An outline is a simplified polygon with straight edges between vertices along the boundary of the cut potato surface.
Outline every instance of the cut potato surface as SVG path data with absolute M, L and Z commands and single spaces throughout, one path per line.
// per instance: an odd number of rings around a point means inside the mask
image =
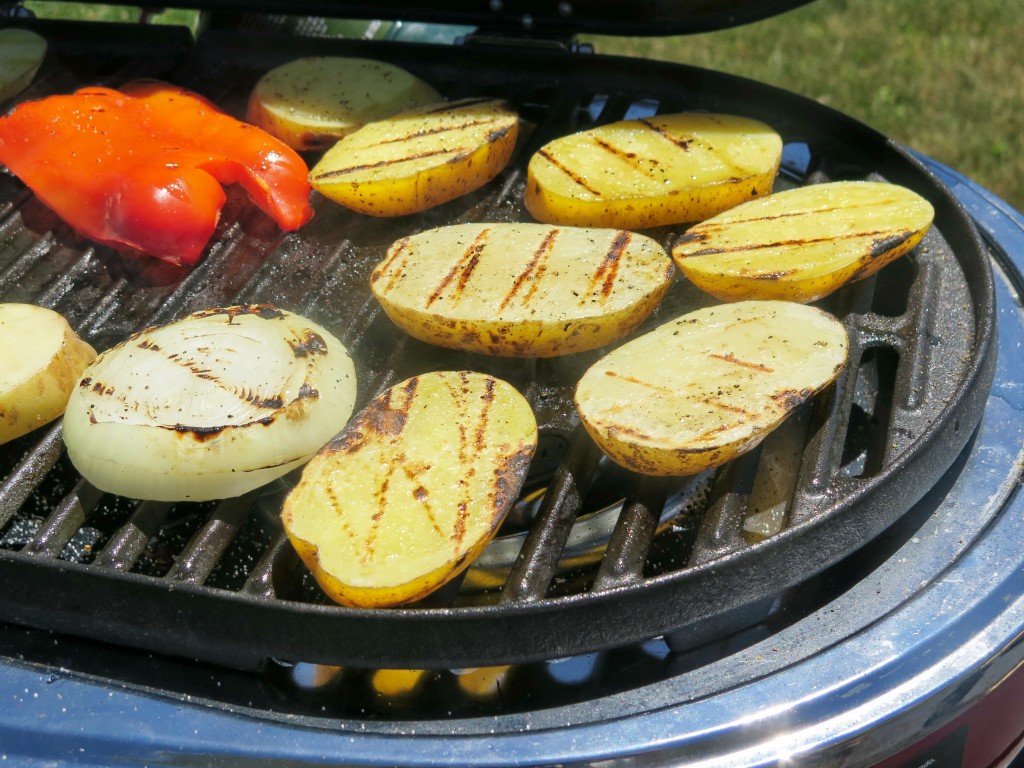
M 556 224 L 636 229 L 699 221 L 748 200 L 771 192 L 781 159 L 782 140 L 774 130 L 759 121 L 731 115 L 696 113 L 680 113 L 614 123 L 556 139 L 539 150 L 529 161 L 525 201 L 526 208 L 539 221 Z
M 740 205 L 691 228 L 673 248 L 672 255 L 682 272 L 698 287 L 721 300 L 778 299 L 807 303 L 827 295 L 850 282 L 866 278 L 917 246 L 932 223 L 934 212 L 931 203 L 907 188 L 882 182 L 850 181 L 807 186 L 786 191 Z
M 40 306 L 7 303 L 0 305 L 0 437 L 0 444 L 19 437 L 59 417 L 64 411 L 70 395 L 83 371 L 96 355 L 92 347 L 79 338 L 60 314 Z
M 45 39 L 33 31 L 19 28 L 0 28 L 0 103 L 16 96 L 31 83 L 44 59 L 47 51 L 47 43 Z
M 404 69 L 388 63 L 369 59 L 344 57 L 308 57 L 291 61 L 268 72 L 258 81 L 251 94 L 246 119 L 299 151 L 326 149 L 343 137 L 364 125 L 416 107 L 441 101 L 442 96 L 428 84 Z
M 475 372 L 429 372 L 402 382 L 371 401 L 338 438 L 322 450 L 304 469 L 301 480 L 283 505 L 282 520 L 291 542 L 329 597 L 347 606 L 386 607 L 419 600 L 457 575 L 484 550 L 517 497 L 537 444 L 537 428 L 532 409 L 510 384 Z
M 706 308 L 684 315 L 620 347 L 590 368 L 578 384 L 575 399 L 583 424 L 600 448 L 617 463 L 640 473 L 665 476 L 690 475 L 722 464 L 753 448 L 794 409 L 833 380 L 845 365 L 848 346 L 846 331 L 839 321 L 819 309 L 789 302 L 751 301 Z
M 519 124 L 518 116 L 505 101 L 494 99 L 467 99 L 425 107 L 368 124 L 345 137 L 327 151 L 310 173 L 310 184 L 323 195 L 351 209 L 374 216 L 397 216 L 419 212 L 452 200 L 479 188 L 496 176 L 507 164 L 515 147 Z
M 546 225 L 494 223 L 457 225 L 430 230 L 397 241 L 371 275 L 371 289 L 393 321 L 410 335 L 433 344 L 499 356 L 547 357 L 598 348 L 629 333 L 654 309 L 668 289 L 675 271 L 670 258 L 655 240 L 635 233 L 608 229 L 559 228 Z
M 303 464 L 344 427 L 355 405 L 356 385 L 354 366 L 344 346 L 325 329 L 305 318 L 268 305 L 246 305 L 200 311 L 175 322 L 138 333 L 96 358 L 71 395 L 64 421 L 64 437 L 72 463 L 97 489 L 129 497 L 167 501 L 197 501 L 237 496 L 254 489 Z

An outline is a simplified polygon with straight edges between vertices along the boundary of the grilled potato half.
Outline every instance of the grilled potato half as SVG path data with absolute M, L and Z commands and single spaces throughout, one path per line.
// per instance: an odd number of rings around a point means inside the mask
M 917 246 L 933 221 L 934 212 L 931 203 L 909 189 L 888 183 L 847 181 L 808 186 L 786 191 L 740 205 L 690 228 L 673 248 L 672 256 L 683 273 L 702 290 L 724 301 L 751 299 L 779 299 L 807 303 L 827 295 L 850 282 L 866 278 Z
M 698 113 L 681 113 L 613 123 L 557 139 L 542 147 L 530 160 L 524 203 L 538 221 L 555 224 L 636 229 L 699 221 L 753 198 L 771 193 L 781 160 L 782 138 L 765 123 L 733 115 Z
M 345 137 L 327 151 L 310 173 L 310 184 L 323 195 L 351 209 L 373 216 L 399 216 L 423 211 L 462 196 L 484 185 L 498 174 L 510 160 L 518 137 L 519 117 L 506 101 L 495 99 L 465 99 L 425 107 L 368 124 Z
M 492 223 L 456 225 L 429 230 L 397 241 L 371 275 L 371 289 L 394 322 L 413 337 L 441 346 L 507 357 L 550 357 L 597 348 L 624 336 L 649 315 L 667 291 L 675 272 L 672 261 L 656 240 L 637 234 L 613 229 L 560 228 L 537 224 Z
M 753 448 L 794 409 L 834 380 L 846 363 L 848 344 L 846 331 L 839 321 L 819 309 L 789 302 L 751 301 L 710 307 L 684 315 L 616 349 L 587 370 L 576 388 L 575 399 L 582 422 L 599 447 L 618 464 L 643 474 L 666 476 L 690 475 L 720 465 Z
M 294 547 L 329 597 L 342 604 L 359 607 L 388 607 L 420 599 L 458 575 L 484 550 L 517 497 L 537 444 L 537 424 L 529 404 L 510 384 L 486 375 L 464 371 L 426 373 L 396 385 L 370 402 L 338 437 L 327 446 L 305 467 L 300 482 L 287 498 L 282 511 L 283 525 Z
M 15 439 L 59 417 L 64 411 L 71 393 L 75 388 L 82 372 L 96 356 L 94 349 L 76 335 L 63 316 L 51 310 L 34 305 L 7 303 L 0 305 L 0 396 L 0 444 Z
M 441 101 L 442 97 L 427 83 L 404 69 L 388 63 L 369 59 L 349 57 L 307 57 L 294 60 L 269 71 L 257 83 L 250 96 L 246 119 L 299 151 L 324 150 L 363 125 L 416 107 Z

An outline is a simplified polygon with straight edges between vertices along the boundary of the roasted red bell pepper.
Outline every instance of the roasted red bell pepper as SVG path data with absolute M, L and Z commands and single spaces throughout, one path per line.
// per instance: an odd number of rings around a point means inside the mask
M 119 91 L 98 86 L 24 103 L 0 120 L 0 160 L 81 236 L 107 244 L 128 246 L 179 265 L 197 261 L 214 232 L 226 197 L 221 185 L 239 183 L 257 206 L 273 218 L 284 231 L 296 230 L 312 216 L 307 165 L 292 149 L 262 130 L 232 118 L 195 93 L 165 83 L 133 83 Z

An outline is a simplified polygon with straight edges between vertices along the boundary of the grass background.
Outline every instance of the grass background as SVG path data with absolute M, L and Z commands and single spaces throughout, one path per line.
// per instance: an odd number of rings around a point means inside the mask
M 591 37 L 598 51 L 681 62 L 717 69 L 777 85 L 825 103 L 865 122 L 900 141 L 964 173 L 1024 211 L 1024 2 L 1020 0 L 818 0 L 779 16 L 738 28 L 685 37 L 619 39 Z
M 1024 0 L 817 0 L 779 16 L 737 28 L 692 36 L 639 38 L 590 37 L 598 52 L 677 61 L 734 73 L 789 89 L 839 109 L 975 179 L 1024 211 Z M 33 0 L 24 4 L 42 16 L 128 20 L 138 19 L 138 8 Z M 169 10 L 154 17 L 157 21 L 195 25 L 195 13 Z

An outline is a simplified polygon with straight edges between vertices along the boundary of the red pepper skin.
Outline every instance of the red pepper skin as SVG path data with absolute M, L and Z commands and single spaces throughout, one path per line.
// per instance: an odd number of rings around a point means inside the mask
M 214 232 L 226 197 L 221 185 L 240 183 L 255 204 L 287 231 L 299 228 L 312 216 L 307 166 L 299 155 L 271 135 L 222 112 L 199 95 L 174 86 L 150 82 L 131 84 L 120 91 L 97 87 L 23 103 L 0 121 L 0 160 L 81 236 L 113 246 L 128 246 L 176 264 L 189 265 L 200 258 Z

